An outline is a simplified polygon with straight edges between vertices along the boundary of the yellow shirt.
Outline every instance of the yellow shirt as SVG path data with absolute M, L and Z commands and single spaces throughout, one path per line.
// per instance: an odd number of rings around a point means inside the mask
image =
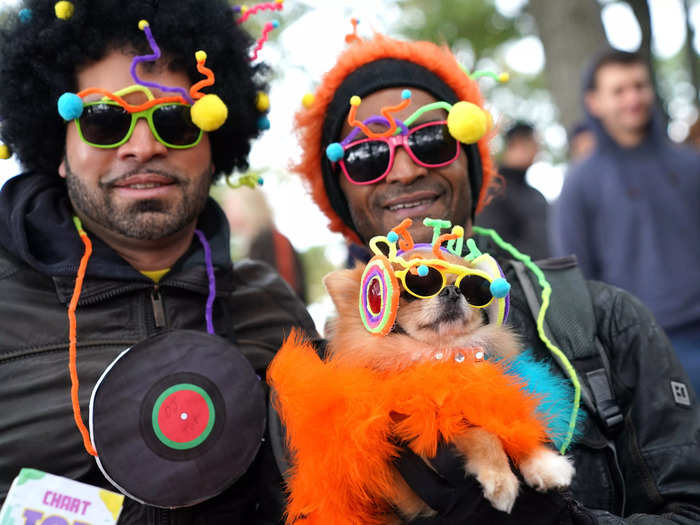
M 141 273 L 148 277 L 156 283 L 160 281 L 163 276 L 169 272 L 170 268 L 167 268 L 162 270 L 148 271 L 141 271 Z

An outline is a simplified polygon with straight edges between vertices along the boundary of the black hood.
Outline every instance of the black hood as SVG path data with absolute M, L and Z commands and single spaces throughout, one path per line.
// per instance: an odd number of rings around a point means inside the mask
M 72 276 L 76 275 L 84 247 L 73 222 L 73 212 L 67 193 L 65 182 L 57 174 L 49 175 L 26 173 L 8 180 L 0 192 L 0 245 L 39 272 L 53 276 Z M 87 231 L 94 248 L 87 269 L 87 275 L 122 280 L 148 280 L 96 236 Z M 211 246 L 214 266 L 230 267 L 228 224 L 222 211 L 210 198 L 204 211 L 200 216 L 197 227 L 204 232 Z M 178 268 L 204 264 L 203 251 L 198 241 L 194 240 L 188 251 L 177 263 Z

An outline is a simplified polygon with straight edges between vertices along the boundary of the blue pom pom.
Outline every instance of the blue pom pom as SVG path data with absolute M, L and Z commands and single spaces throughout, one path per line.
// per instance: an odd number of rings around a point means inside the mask
M 258 119 L 257 124 L 258 129 L 263 130 L 271 129 L 270 128 L 271 124 L 267 116 L 263 115 Z
M 490 290 L 493 296 L 497 298 L 503 298 L 507 296 L 509 292 L 511 287 L 507 280 L 503 278 L 497 278 L 492 282 L 490 286 Z
M 405 89 L 402 91 L 401 98 L 403 99 L 407 99 L 411 98 L 411 92 L 409 89 Z
M 272 24 L 274 28 L 278 28 L 279 26 L 279 21 L 275 20 L 274 21 L 273 19 Z
M 258 185 L 262 186 L 264 182 L 264 179 L 261 177 L 260 176 L 257 180 Z
M 390 231 L 387 235 L 387 240 L 392 243 L 397 241 L 398 239 L 399 238 L 397 233 L 393 231 Z
M 419 265 L 417 269 L 417 272 L 419 276 L 424 277 L 428 275 L 429 271 L 428 267 L 424 265 Z
M 66 122 L 80 117 L 83 111 L 83 101 L 79 96 L 73 93 L 66 92 L 59 97 L 58 102 L 58 110 L 59 114 Z
M 23 8 L 18 12 L 19 20 L 23 23 L 27 23 L 31 21 L 32 17 L 32 11 L 28 8 Z
M 330 143 L 326 149 L 326 155 L 328 159 L 332 162 L 337 162 L 343 158 L 344 154 L 344 150 L 341 144 L 336 142 L 337 143 Z

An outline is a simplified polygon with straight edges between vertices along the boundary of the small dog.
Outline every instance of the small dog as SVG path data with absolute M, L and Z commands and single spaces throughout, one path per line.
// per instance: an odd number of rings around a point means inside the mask
M 520 346 L 514 333 L 503 324 L 488 324 L 484 310 L 472 307 L 455 284 L 458 274 L 445 274 L 444 286 L 438 294 L 429 298 L 417 298 L 402 288 L 395 323 L 387 335 L 378 337 L 368 332 L 363 324 L 357 304 L 364 266 L 350 270 L 341 270 L 326 275 L 324 283 L 337 309 L 338 316 L 329 327 L 331 337 L 328 346 L 329 359 L 340 365 L 365 367 L 388 373 L 400 371 L 415 364 L 453 355 L 460 349 L 477 349 L 488 355 L 509 359 L 518 356 Z M 463 457 L 465 472 L 476 477 L 482 486 L 484 495 L 497 510 L 510 512 L 518 494 L 519 481 L 511 469 L 508 457 L 499 437 L 477 426 L 470 426 L 451 441 Z M 567 458 L 540 444 L 519 462 L 518 466 L 526 483 L 539 491 L 569 486 L 575 470 Z M 393 503 L 405 518 L 434 513 L 409 487 L 395 469 L 394 475 L 397 491 Z M 445 252 L 444 258 L 450 263 L 462 266 L 467 264 L 464 259 Z M 403 256 L 408 259 L 416 256 L 431 259 L 430 250 L 416 250 Z

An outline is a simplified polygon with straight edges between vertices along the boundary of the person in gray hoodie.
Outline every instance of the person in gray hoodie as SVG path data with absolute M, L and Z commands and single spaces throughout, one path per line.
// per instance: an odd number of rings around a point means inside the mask
M 648 66 L 639 55 L 618 51 L 606 51 L 595 58 L 584 79 L 584 104 L 590 126 L 596 136 L 596 147 L 590 157 L 570 167 L 559 200 L 555 207 L 552 227 L 553 249 L 556 255 L 575 253 L 583 273 L 589 278 L 604 281 L 632 292 L 649 307 L 670 338 L 696 389 L 700 388 L 700 225 L 700 153 L 674 144 L 667 139 L 662 118 L 654 103 L 655 95 Z

